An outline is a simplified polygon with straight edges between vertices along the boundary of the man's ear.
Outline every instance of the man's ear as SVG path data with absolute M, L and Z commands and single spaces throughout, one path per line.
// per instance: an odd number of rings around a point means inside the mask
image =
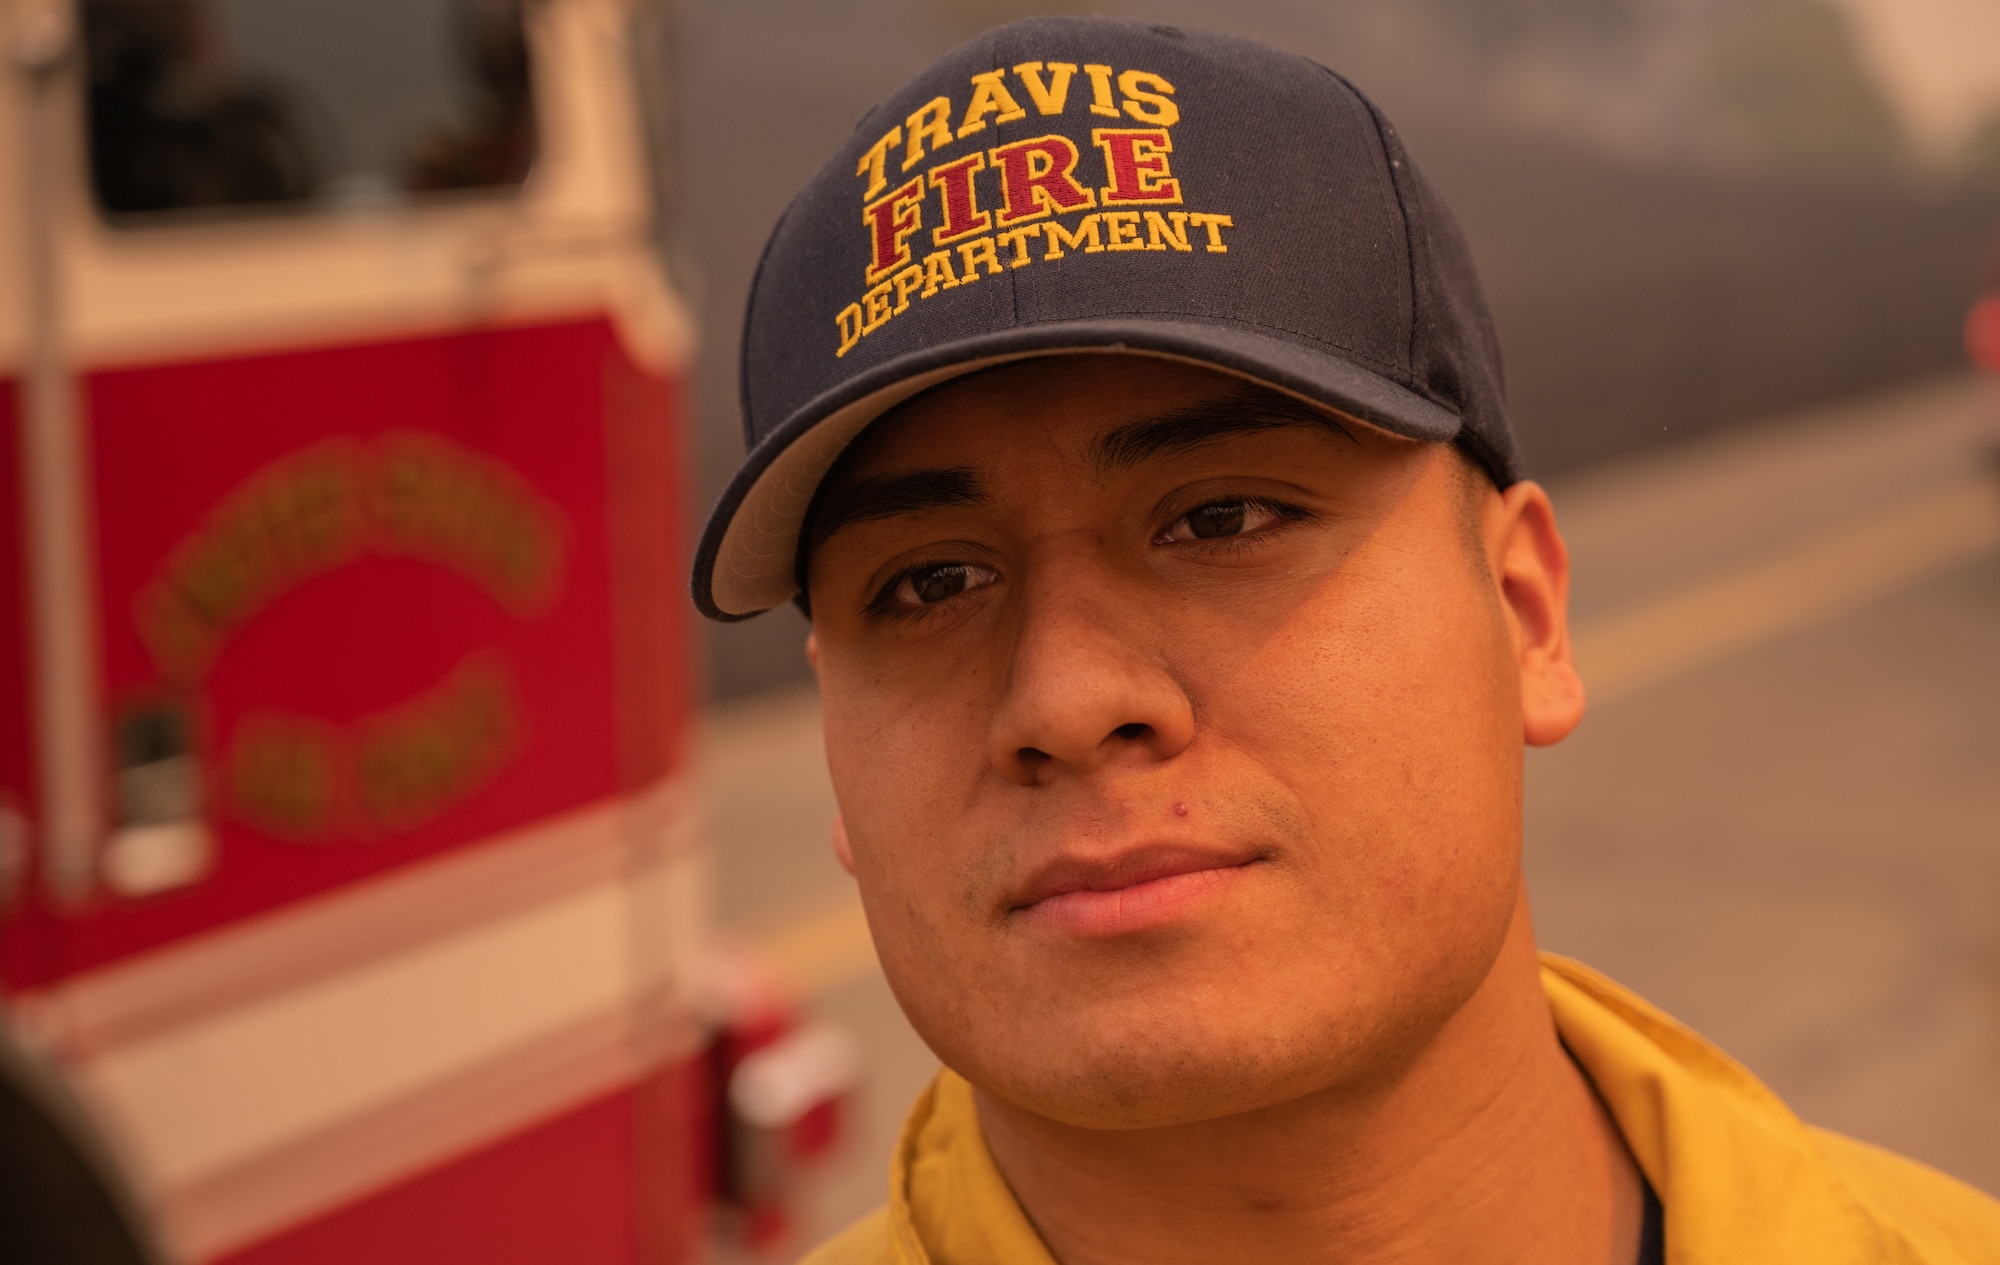
M 1533 746 L 1552 745 L 1567 736 L 1581 720 L 1585 707 L 1585 689 L 1573 663 L 1567 616 L 1569 561 L 1546 491 L 1537 483 L 1522 481 L 1499 494 L 1497 520 L 1489 534 L 1497 581 L 1513 632 L 1520 676 L 1524 742 Z
M 852 876 L 855 870 L 851 846 L 842 815 L 837 812 L 832 823 L 831 835 L 833 850 L 837 859 L 845 870 Z

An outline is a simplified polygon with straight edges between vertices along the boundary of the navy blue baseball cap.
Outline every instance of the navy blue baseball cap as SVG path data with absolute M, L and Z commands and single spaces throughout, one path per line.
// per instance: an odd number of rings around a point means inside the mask
M 741 350 L 741 400 L 749 455 L 712 514 L 695 558 L 693 597 L 709 617 L 743 619 L 799 595 L 800 538 L 820 484 L 848 444 L 884 412 L 949 379 L 1015 359 L 1071 352 L 1119 352 L 1199 363 L 1293 395 L 1402 436 L 1461 445 L 1504 487 L 1521 477 L 1506 414 L 1498 345 L 1461 231 L 1379 110 L 1342 77 L 1309 60 L 1248 40 L 1136 21 L 1074 16 L 1023 20 L 988 32 L 945 56 L 873 109 L 782 215 L 751 285 Z

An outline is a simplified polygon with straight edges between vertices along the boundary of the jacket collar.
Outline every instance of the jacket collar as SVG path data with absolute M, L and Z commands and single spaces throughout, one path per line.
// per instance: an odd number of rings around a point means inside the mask
M 1741 1260 L 1773 1265 L 1891 1265 L 1920 1259 L 1903 1239 L 1865 1211 L 1829 1163 L 1816 1138 L 1767 1087 L 1712 1045 L 1630 992 L 1578 963 L 1544 954 L 1543 983 L 1558 1032 L 1603 1099 L 1639 1165 L 1663 1201 L 1669 1262 Z M 899 1265 L 1055 1265 L 983 1144 L 969 1083 L 947 1068 L 925 1092 L 908 1116 L 892 1165 L 889 1213 L 892 1259 Z
M 1636 995 L 1579 963 L 1544 953 L 1543 981 L 1560 1037 L 1594 1085 L 1664 1207 L 1669 1261 L 1687 1262 L 1731 1259 L 1835 1265 L 1878 1265 L 1919 1259 L 1901 1238 L 1863 1210 L 1810 1131 L 1775 1094 L 1726 1054 Z

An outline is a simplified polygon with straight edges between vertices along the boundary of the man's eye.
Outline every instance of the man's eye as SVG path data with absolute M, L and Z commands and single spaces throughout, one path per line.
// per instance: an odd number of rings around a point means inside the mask
M 905 609 L 933 605 L 994 582 L 999 577 L 991 569 L 971 564 L 951 563 L 921 566 L 905 571 L 891 581 L 878 600 L 880 606 Z
M 1255 500 L 1225 500 L 1198 507 L 1174 522 L 1158 539 L 1159 543 L 1229 538 L 1256 531 L 1279 521 L 1286 516 L 1278 508 Z

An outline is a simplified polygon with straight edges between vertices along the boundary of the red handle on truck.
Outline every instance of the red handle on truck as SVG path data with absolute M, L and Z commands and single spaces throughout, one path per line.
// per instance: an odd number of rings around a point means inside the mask
M 1975 304 L 1968 316 L 1965 328 L 1965 343 L 1972 362 L 1987 371 L 2000 373 L 2000 293 L 1985 297 Z

